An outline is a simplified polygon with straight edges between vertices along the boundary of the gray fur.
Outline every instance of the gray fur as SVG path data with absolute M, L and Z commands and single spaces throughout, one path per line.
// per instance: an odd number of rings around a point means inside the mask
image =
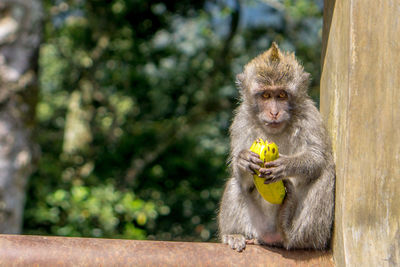
M 251 61 L 237 82 L 241 89 L 242 102 L 235 112 L 234 119 L 230 129 L 231 141 L 231 152 L 230 159 L 231 177 L 227 182 L 221 203 L 218 219 L 220 237 L 234 249 L 241 250 L 245 247 L 245 240 L 254 239 L 260 243 L 282 246 L 288 249 L 303 248 L 324 249 L 329 246 L 331 235 L 334 212 L 334 198 L 335 166 L 333 160 L 330 141 L 322 121 L 320 114 L 312 101 L 305 92 L 309 75 L 297 67 L 292 75 L 292 79 L 285 85 L 290 88 L 290 119 L 283 131 L 277 133 L 266 130 L 264 126 L 259 123 L 255 106 L 251 92 L 252 81 L 256 78 L 257 73 L 252 70 Z M 287 175 L 283 180 L 287 189 L 287 194 L 282 205 L 271 204 L 265 201 L 254 187 L 252 174 L 239 166 L 238 157 L 243 150 L 248 150 L 253 142 L 258 137 L 278 145 L 280 154 L 287 156 L 284 166 Z M 279 233 L 284 241 L 271 244 L 265 241 L 265 236 Z

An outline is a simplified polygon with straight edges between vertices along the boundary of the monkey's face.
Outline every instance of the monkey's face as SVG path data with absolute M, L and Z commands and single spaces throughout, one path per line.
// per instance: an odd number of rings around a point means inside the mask
M 290 105 L 289 100 L 290 96 L 288 92 L 285 87 L 279 86 L 269 86 L 267 87 L 262 87 L 256 92 L 255 97 L 257 109 L 257 118 L 259 122 L 264 128 L 268 133 L 275 134 L 282 132 L 285 128 L 290 119 Z

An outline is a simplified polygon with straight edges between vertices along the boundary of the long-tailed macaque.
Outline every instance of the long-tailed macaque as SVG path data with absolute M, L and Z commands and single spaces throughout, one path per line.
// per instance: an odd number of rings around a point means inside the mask
M 241 252 L 248 243 L 264 244 L 289 249 L 303 248 L 324 249 L 328 247 L 330 242 L 334 212 L 334 197 L 335 169 L 330 142 L 319 112 L 307 93 L 310 77 L 296 59 L 293 53 L 281 52 L 274 42 L 270 49 L 255 58 L 246 65 L 243 72 L 237 76 L 237 83 L 240 90 L 241 104 L 237 109 L 230 129 L 231 141 L 231 153 L 230 157 L 231 177 L 227 182 L 222 199 L 218 218 L 220 238 L 233 249 Z M 266 184 L 282 180 L 286 189 L 286 195 L 282 205 L 272 204 L 264 200 L 255 188 L 252 175 L 257 173 L 265 179 Z M 264 164 L 256 153 L 249 150 L 252 143 L 259 137 L 275 143 L 279 146 L 280 158 Z

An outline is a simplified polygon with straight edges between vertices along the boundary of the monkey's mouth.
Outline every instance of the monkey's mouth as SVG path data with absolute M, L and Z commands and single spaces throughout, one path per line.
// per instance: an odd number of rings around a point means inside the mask
M 274 128 L 278 128 L 282 126 L 283 124 L 282 122 L 272 121 L 273 122 L 268 122 L 265 124 L 269 127 Z

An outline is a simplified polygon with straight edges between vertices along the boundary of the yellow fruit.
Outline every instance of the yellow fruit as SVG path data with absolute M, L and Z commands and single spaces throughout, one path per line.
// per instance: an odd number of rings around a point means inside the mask
M 284 198 L 286 193 L 284 185 L 282 181 L 277 182 L 269 184 L 264 184 L 265 178 L 262 178 L 257 175 L 253 175 L 254 183 L 258 191 L 263 198 L 267 201 L 273 204 L 281 204 Z M 250 150 L 258 154 L 259 154 L 260 158 L 263 162 L 267 162 L 275 160 L 279 157 L 278 146 L 274 143 L 268 143 L 268 141 L 264 142 L 261 138 L 257 138 L 259 139 L 255 140 L 250 148 Z

